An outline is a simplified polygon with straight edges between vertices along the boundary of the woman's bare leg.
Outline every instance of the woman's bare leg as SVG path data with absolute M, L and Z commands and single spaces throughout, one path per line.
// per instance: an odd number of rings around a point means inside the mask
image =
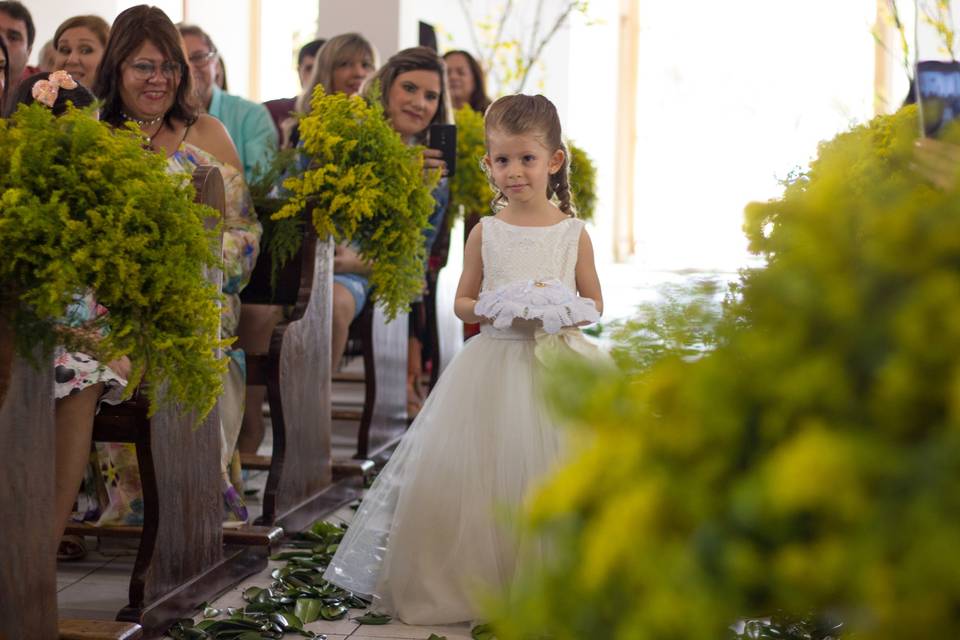
M 98 400 L 103 392 L 104 383 L 98 383 L 56 401 L 55 414 L 55 466 L 56 470 L 55 483 L 55 539 L 58 544 L 68 521 L 74 503 L 77 497 L 86 467 L 89 461 L 94 417 Z
M 237 343 L 239 347 L 254 353 L 266 353 L 269 349 L 271 337 L 274 329 L 282 318 L 282 307 L 274 305 L 259 305 L 243 304 L 239 324 L 237 330 L 238 338 Z M 240 434 L 237 441 L 237 449 L 242 453 L 256 453 L 263 439 L 265 429 L 263 420 L 262 407 L 266 393 L 266 386 L 247 386 L 246 391 L 244 412 Z
M 336 371 L 339 367 L 341 359 L 345 351 L 349 333 L 349 328 L 356 311 L 356 303 L 353 296 L 347 287 L 335 282 L 333 288 L 333 313 L 331 337 L 331 361 L 332 371 Z

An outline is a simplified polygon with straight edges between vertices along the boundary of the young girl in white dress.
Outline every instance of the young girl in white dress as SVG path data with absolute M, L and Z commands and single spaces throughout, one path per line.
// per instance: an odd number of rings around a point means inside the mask
M 603 302 L 590 240 L 572 205 L 568 179 L 568 159 L 555 106 L 543 96 L 514 95 L 498 99 L 485 114 L 487 152 L 484 161 L 497 192 L 494 214 L 473 229 L 467 241 L 454 310 L 465 323 L 482 323 L 481 334 L 470 340 L 444 372 L 412 426 L 366 496 L 326 572 L 324 578 L 348 590 L 373 598 L 375 609 L 391 613 L 409 624 L 442 624 L 476 620 L 476 594 L 492 589 L 509 589 L 519 565 L 537 561 L 543 552 L 537 540 L 521 540 L 513 518 L 532 485 L 555 467 L 563 450 L 563 434 L 541 402 L 538 346 L 568 345 L 580 353 L 593 348 L 574 325 L 597 319 Z M 538 308 L 536 294 L 551 291 L 567 297 L 564 304 Z M 566 325 L 557 333 L 556 309 L 560 308 Z M 516 299 L 518 289 L 532 293 L 530 299 Z M 543 329 L 556 324 L 551 334 Z

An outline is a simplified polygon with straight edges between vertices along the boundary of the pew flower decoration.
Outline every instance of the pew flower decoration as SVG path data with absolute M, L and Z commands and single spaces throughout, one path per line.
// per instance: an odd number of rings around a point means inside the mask
M 593 220 L 595 213 L 597 197 L 597 174 L 595 165 L 589 155 L 580 147 L 568 140 L 566 144 L 569 155 L 570 186 L 578 217 L 586 221 Z
M 554 408 L 584 436 L 581 449 L 531 500 L 528 523 L 551 551 L 545 566 L 520 568 L 521 582 L 491 615 L 500 640 L 547 637 L 563 640 L 591 637 L 601 628 L 609 638 L 730 639 L 736 621 L 819 614 L 860 640 L 960 637 L 960 562 L 953 551 L 960 536 L 960 403 L 960 183 L 939 191 L 914 170 L 917 117 L 913 107 L 855 128 L 820 146 L 818 158 L 773 201 L 748 206 L 745 227 L 753 251 L 766 259 L 766 266 L 744 273 L 715 318 L 706 302 L 691 314 L 673 313 L 662 316 L 677 325 L 657 330 L 663 336 L 690 336 L 710 348 L 698 354 L 697 345 L 675 344 L 649 363 L 616 373 L 573 362 L 545 383 Z
M 423 234 L 435 205 L 431 192 L 440 179 L 439 171 L 423 172 L 422 146 L 407 146 L 388 122 L 380 100 L 375 95 L 369 102 L 360 96 L 328 95 L 319 84 L 312 98 L 310 114 L 300 119 L 300 135 L 309 164 L 303 173 L 286 179 L 282 185 L 290 194 L 288 201 L 273 217 L 279 219 L 294 217 L 307 209 L 320 238 L 330 237 L 355 243 L 372 268 L 370 278 L 373 294 L 391 318 L 407 308 L 422 291 L 425 255 Z
M 213 407 L 220 390 L 225 362 L 214 354 L 220 347 L 219 291 L 204 278 L 203 271 L 220 265 L 217 235 L 204 229 L 204 218 L 217 213 L 193 202 L 193 187 L 167 174 L 164 157 L 144 150 L 142 136 L 130 130 L 114 130 L 92 117 L 88 111 L 72 110 L 56 119 L 46 106 L 21 106 L 11 120 L 0 120 L 0 313 L 13 330 L 18 351 L 23 355 L 49 354 L 56 344 L 88 353 L 105 362 L 127 355 L 133 366 L 127 390 L 131 394 L 141 379 L 164 382 L 165 394 L 161 399 L 159 383 L 147 386 L 152 411 L 165 401 L 177 402 L 204 415 Z M 60 322 L 73 300 L 89 291 L 110 312 L 82 327 L 68 329 Z
M 478 215 L 488 215 L 491 211 L 490 204 L 494 194 L 482 165 L 483 159 L 486 153 L 483 115 L 474 110 L 467 104 L 455 112 L 455 120 L 457 128 L 457 148 L 456 171 L 450 179 L 451 200 L 447 218 L 448 224 L 452 224 L 456 217 L 460 215 L 461 206 L 465 216 Z

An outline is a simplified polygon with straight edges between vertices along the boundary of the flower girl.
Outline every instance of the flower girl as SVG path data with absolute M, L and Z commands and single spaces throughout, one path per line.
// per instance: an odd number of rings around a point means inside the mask
M 345 589 L 374 598 L 374 608 L 392 613 L 408 624 L 443 624 L 476 619 L 475 594 L 482 589 L 508 589 L 520 564 L 539 559 L 543 551 L 536 540 L 521 540 L 515 525 L 501 515 L 518 511 L 530 487 L 554 467 L 562 455 L 563 435 L 540 400 L 540 361 L 547 350 L 570 348 L 589 355 L 596 351 L 575 326 L 598 320 L 603 301 L 589 236 L 575 214 L 568 181 L 568 159 L 555 106 L 543 96 L 511 95 L 498 100 L 485 112 L 486 152 L 484 163 L 497 194 L 493 204 L 496 215 L 484 218 L 469 235 L 455 305 L 456 314 L 466 323 L 482 323 L 481 334 L 469 341 L 447 368 L 403 440 L 367 494 L 324 576 Z

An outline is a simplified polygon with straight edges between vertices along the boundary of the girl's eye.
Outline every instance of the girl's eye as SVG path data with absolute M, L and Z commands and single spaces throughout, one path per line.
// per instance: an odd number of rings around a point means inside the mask
M 535 160 L 535 156 L 531 155 L 525 155 L 523 159 L 524 159 L 525 162 L 531 162 Z
M 502 157 L 498 157 L 495 159 L 495 163 L 501 164 L 505 164 L 507 162 L 506 158 Z

